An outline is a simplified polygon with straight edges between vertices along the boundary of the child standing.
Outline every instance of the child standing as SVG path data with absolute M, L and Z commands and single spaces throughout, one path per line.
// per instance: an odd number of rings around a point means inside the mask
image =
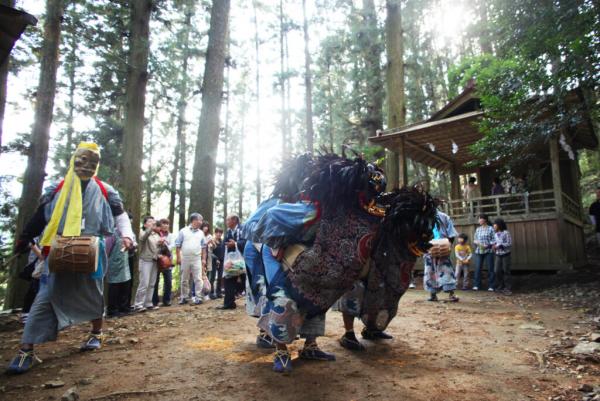
M 511 295 L 511 255 L 512 239 L 510 233 L 507 229 L 507 225 L 503 219 L 496 219 L 493 225 L 495 233 L 495 238 L 492 246 L 495 254 L 495 272 L 497 285 L 496 289 L 501 291 L 506 295 Z
M 458 243 L 455 247 L 455 253 L 456 261 L 455 274 L 457 282 L 457 287 L 461 276 L 462 271 L 463 278 L 462 289 L 467 291 L 468 287 L 468 273 L 470 262 L 472 255 L 472 251 L 470 246 L 468 243 L 468 236 L 463 233 L 458 236 Z

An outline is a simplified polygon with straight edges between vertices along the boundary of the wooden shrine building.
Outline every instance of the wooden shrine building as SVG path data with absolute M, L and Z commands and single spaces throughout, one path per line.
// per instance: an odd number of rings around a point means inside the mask
M 567 269 L 586 263 L 583 226 L 587 216 L 582 207 L 579 184 L 580 176 L 576 153 L 579 149 L 597 149 L 598 139 L 588 115 L 568 136 L 567 141 L 574 154 L 567 154 L 557 139 L 534 150 L 543 162 L 534 166 L 526 166 L 527 170 L 507 172 L 501 164 L 487 164 L 468 168 L 466 164 L 476 159 L 469 150 L 470 146 L 482 137 L 476 123 L 484 116 L 474 85 L 470 85 L 459 95 L 426 121 L 388 130 L 368 139 L 373 143 L 397 153 L 399 157 L 399 185 L 409 184 L 407 173 L 407 158 L 443 172 L 450 176 L 451 186 L 449 198 L 441 207 L 453 218 L 457 231 L 468 234 L 471 242 L 480 212 L 487 214 L 491 221 L 501 216 L 506 222 L 513 238 L 513 269 L 526 270 L 552 270 Z M 520 179 L 525 175 L 527 189 L 493 196 L 491 192 L 493 177 L 511 175 Z M 468 201 L 462 197 L 463 188 L 469 176 L 476 176 L 481 195 Z M 577 91 L 573 91 L 567 101 L 582 102 Z

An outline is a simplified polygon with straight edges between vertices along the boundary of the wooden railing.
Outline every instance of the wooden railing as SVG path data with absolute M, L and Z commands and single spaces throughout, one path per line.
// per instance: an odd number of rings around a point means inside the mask
M 582 213 L 582 209 L 580 205 L 573 199 L 563 192 L 562 195 L 563 207 L 563 211 L 565 215 L 573 218 L 577 221 L 582 221 L 583 218 Z
M 515 219 L 519 219 L 523 220 L 544 217 L 557 212 L 557 205 L 553 190 L 544 190 L 542 191 L 534 191 L 526 193 L 508 194 L 481 197 L 470 200 L 451 200 L 443 204 L 443 210 L 453 218 L 456 222 L 461 223 L 476 222 L 478 214 L 485 214 L 492 218 L 501 217 L 508 220 Z M 581 218 L 581 210 L 578 204 L 564 193 L 562 194 L 563 208 L 563 213 L 579 221 Z

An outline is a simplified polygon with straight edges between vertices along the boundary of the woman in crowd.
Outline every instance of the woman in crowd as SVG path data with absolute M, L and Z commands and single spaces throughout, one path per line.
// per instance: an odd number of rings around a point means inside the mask
M 495 232 L 495 238 L 492 246 L 495 253 L 495 270 L 496 290 L 501 291 L 506 295 L 511 295 L 511 257 L 512 239 L 510 233 L 504 220 L 500 218 L 496 220 L 495 219 L 493 227 Z

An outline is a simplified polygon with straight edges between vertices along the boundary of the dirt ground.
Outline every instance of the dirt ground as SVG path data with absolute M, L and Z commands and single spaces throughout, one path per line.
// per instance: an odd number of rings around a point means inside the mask
M 487 292 L 459 292 L 460 303 L 427 303 L 423 290 L 411 290 L 402 299 L 398 315 L 388 328 L 394 340 L 378 343 L 366 342 L 367 352 L 353 353 L 340 347 L 337 340 L 343 332 L 341 314 L 328 312 L 326 336 L 320 339 L 321 348 L 336 353 L 337 362 L 318 362 L 294 360 L 294 371 L 288 377 L 271 372 L 271 353 L 256 349 L 254 343 L 256 334 L 255 321 L 240 308 L 234 311 L 219 311 L 214 308 L 220 303 L 216 300 L 200 306 L 176 306 L 108 321 L 106 325 L 107 342 L 101 350 L 91 353 L 80 353 L 77 346 L 87 330 L 87 326 L 78 326 L 61 333 L 58 342 L 38 347 L 38 355 L 45 361 L 25 375 L 14 377 L 0 375 L 0 400 L 58 400 L 72 386 L 82 400 L 257 400 L 347 401 L 356 400 L 507 400 L 581 400 L 584 395 L 579 389 L 583 384 L 600 385 L 600 355 L 573 356 L 570 349 L 579 341 L 600 330 L 596 306 L 600 301 L 600 282 L 597 271 L 587 277 L 523 277 L 520 281 L 538 284 L 535 290 L 521 290 L 509 297 Z M 14 318 L 6 317 L 0 329 L 0 362 L 7 364 L 18 344 L 21 328 Z M 43 388 L 46 383 L 57 380 L 65 385 L 57 388 Z M 582 306 L 576 299 L 591 301 Z M 293 350 L 302 345 L 299 340 Z

